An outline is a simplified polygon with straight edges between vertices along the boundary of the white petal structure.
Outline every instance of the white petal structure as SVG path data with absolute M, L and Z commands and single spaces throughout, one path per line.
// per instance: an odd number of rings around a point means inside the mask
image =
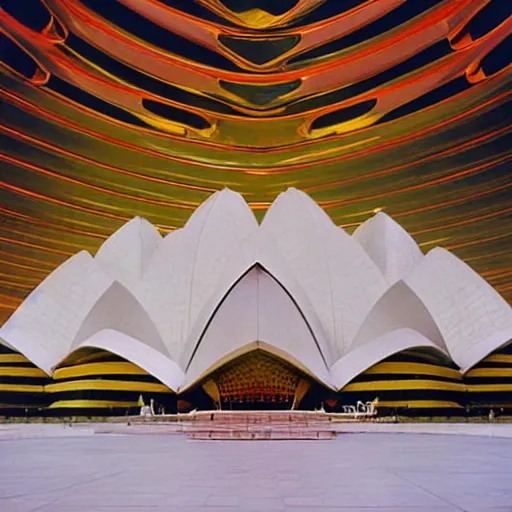
M 380 361 L 401 351 L 413 349 L 429 348 L 448 355 L 443 338 L 435 322 L 427 308 L 415 293 L 402 281 L 398 281 L 384 293 L 374 306 L 362 325 L 355 339 L 348 356 L 341 359 L 332 369 L 334 382 L 337 388 L 341 388 L 358 375 Z
M 183 229 L 178 229 L 165 237 L 153 256 L 142 281 L 134 293 L 156 324 L 164 344 L 171 358 L 175 361 L 179 361 L 182 348 L 183 340 L 187 335 L 188 308 L 193 261 L 192 255 L 197 243 L 195 234 Z
M 334 225 L 330 218 L 311 198 L 301 191 L 292 188 L 279 195 L 266 214 L 261 227 L 262 231 L 273 239 L 301 287 L 306 290 L 315 311 L 331 344 L 332 351 L 337 359 L 347 352 L 362 322 L 376 301 L 386 289 L 385 281 L 378 269 L 358 243 L 340 228 Z
M 396 222 L 384 212 L 379 212 L 355 230 L 353 237 L 357 240 L 380 270 L 389 285 L 407 276 L 411 271 L 423 258 L 422 252 L 412 237 Z
M 234 251 L 238 249 L 239 245 L 257 229 L 258 225 L 252 212 L 242 197 L 227 188 L 209 197 L 191 217 L 184 228 L 166 236 L 153 255 L 136 295 L 155 321 L 170 355 L 177 363 L 181 358 L 182 349 L 201 311 L 218 284 L 219 274 Z
M 512 309 L 500 295 L 481 277 L 453 254 L 441 248 L 437 248 L 430 251 L 425 258 L 407 279 L 407 283 L 423 302 L 435 319 L 453 360 L 465 372 L 488 355 L 512 339 Z
M 105 329 L 114 330 L 138 340 L 147 346 L 168 357 L 169 353 L 163 343 L 159 333 L 148 313 L 132 294 L 120 283 L 114 282 L 96 302 L 83 322 L 73 342 L 71 349 L 73 350 L 80 346 L 92 336 Z
M 257 265 L 263 268 L 272 276 L 279 276 L 279 281 L 288 292 L 306 319 L 324 360 L 330 366 L 335 360 L 321 324 L 311 304 L 307 295 L 300 286 L 288 266 L 286 261 L 281 255 L 274 240 L 260 231 L 256 231 L 253 235 L 247 238 L 234 249 L 231 258 L 227 261 L 219 278 L 219 284 L 205 305 L 194 326 L 182 351 L 182 368 L 187 367 L 190 363 L 192 355 L 207 324 L 228 291 L 238 280 L 241 276 Z
M 186 321 L 186 331 L 190 330 L 204 304 L 204 300 L 212 293 L 218 281 L 218 272 L 230 257 L 232 252 L 242 241 L 253 233 L 258 227 L 256 219 L 247 204 L 240 195 L 228 189 L 224 189 L 207 200 L 195 213 L 186 224 L 185 229 L 194 234 L 196 245 L 195 251 L 187 256 L 192 258 L 193 264 L 190 279 L 190 287 L 188 313 Z
M 259 226 L 249 206 L 239 194 L 226 189 L 209 197 L 183 227 L 162 238 L 157 229 L 145 220 L 137 217 L 118 230 L 103 244 L 94 258 L 83 250 L 51 273 L 28 297 L 0 330 L 0 365 L 4 365 L 3 376 L 13 371 L 6 364 L 27 359 L 50 376 L 60 364 L 64 375 L 83 375 L 80 379 L 59 380 L 56 374 L 47 393 L 57 396 L 55 410 L 77 407 L 109 408 L 138 403 L 138 390 L 155 391 L 171 403 L 179 393 L 188 399 L 235 400 L 267 400 L 271 403 L 299 404 L 307 392 L 319 400 L 336 395 L 373 400 L 372 392 L 382 394 L 388 407 L 411 406 L 412 394 L 417 407 L 461 408 L 460 397 L 467 389 L 484 397 L 476 402 L 488 403 L 495 389 L 503 402 L 504 383 L 492 386 L 462 382 L 462 374 L 484 360 L 504 365 L 512 356 L 507 345 L 512 339 L 512 308 L 489 284 L 454 255 L 438 247 L 424 256 L 414 240 L 388 215 L 379 212 L 350 235 L 338 228 L 312 199 L 296 189 L 288 189 L 275 200 Z M 506 380 L 508 370 L 477 367 L 467 379 L 498 372 Z M 19 390 L 29 397 L 32 389 L 44 392 L 39 381 Z M 251 385 L 254 374 L 261 370 L 268 382 Z M 108 373 L 115 367 L 123 374 L 123 382 Z M 14 371 L 10 388 L 15 389 L 18 377 Z M 243 383 L 232 393 L 234 378 Z M 41 372 L 32 366 L 26 374 Z
M 245 352 L 259 348 L 280 356 L 285 360 L 291 360 L 306 373 L 330 387 L 329 372 L 309 326 L 297 306 L 283 287 L 272 277 L 260 267 L 253 267 L 231 288 L 221 302 L 208 324 L 191 359 L 191 363 L 187 370 L 185 388 L 208 373 Z
M 70 350 L 72 342 L 92 307 L 111 285 L 112 281 L 96 264 L 92 256 L 83 250 L 65 262 L 48 276 L 28 297 L 0 329 L 0 337 L 50 375 L 55 364 L 65 357 Z
M 96 261 L 106 274 L 129 289 L 133 289 L 140 280 L 154 252 L 161 242 L 161 236 L 156 228 L 146 220 L 139 217 L 133 219 L 125 224 L 105 241 L 99 249 L 95 256 Z
M 440 331 L 426 306 L 404 281 L 398 281 L 384 293 L 374 306 L 361 327 L 353 343 L 352 350 L 388 333 L 400 329 L 407 328 L 417 332 L 434 343 L 441 350 L 447 353 L 447 349 Z
M 352 351 L 346 356 L 340 359 L 331 369 L 332 381 L 336 389 L 341 389 L 355 377 L 365 371 L 372 366 L 390 356 L 412 348 L 419 349 L 425 349 L 437 352 L 439 348 L 437 345 L 417 331 L 407 328 L 402 328 L 387 332 L 364 345 L 360 345 Z

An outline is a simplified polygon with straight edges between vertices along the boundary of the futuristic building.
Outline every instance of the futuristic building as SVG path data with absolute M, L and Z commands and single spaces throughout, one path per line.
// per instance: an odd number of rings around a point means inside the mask
M 167 411 L 188 407 L 233 409 L 338 407 L 377 398 L 381 410 L 399 409 L 419 414 L 443 414 L 512 406 L 512 308 L 487 282 L 451 253 L 438 247 L 424 255 L 412 237 L 382 211 L 362 224 L 352 236 L 337 226 L 308 195 L 291 187 L 273 202 L 260 225 L 242 196 L 228 189 L 215 193 L 194 212 L 184 227 L 162 237 L 152 224 L 136 216 L 106 240 L 94 257 L 85 250 L 73 256 L 43 280 L 0 329 L 0 402 L 3 410 L 31 410 L 46 414 L 128 413 L 150 398 Z
M 508 0 L 0 0 L 0 96 L 1 100 L 0 153 L 0 326 L 11 316 L 31 290 L 69 257 L 84 248 L 94 255 L 106 237 L 137 215 L 150 221 L 163 234 L 182 227 L 193 211 L 214 192 L 227 186 L 240 193 L 260 220 L 278 193 L 292 185 L 312 195 L 335 223 L 349 230 L 361 224 L 376 207 L 392 213 L 426 252 L 439 243 L 467 262 L 512 305 L 512 246 L 510 122 L 510 91 L 512 84 L 512 2 Z M 392 278 L 397 269 L 387 269 L 386 280 Z M 361 232 L 362 245 L 372 244 Z

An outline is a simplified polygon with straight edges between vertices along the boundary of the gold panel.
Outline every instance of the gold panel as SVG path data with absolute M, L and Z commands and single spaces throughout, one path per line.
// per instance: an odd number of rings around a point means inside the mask
M 467 390 L 464 384 L 453 382 L 449 382 L 421 379 L 414 380 L 406 380 L 362 382 L 353 383 L 346 386 L 343 390 L 347 392 L 358 391 L 373 391 L 396 390 L 441 390 L 454 391 L 458 392 Z
M 212 378 L 217 383 L 221 400 L 259 402 L 276 401 L 288 401 L 294 398 L 301 376 L 298 370 L 275 357 L 262 351 L 254 351 L 229 363 L 218 371 Z
M 102 362 L 100 363 L 91 363 L 71 366 L 57 369 L 54 374 L 54 379 L 57 380 L 86 376 L 105 375 L 148 375 L 146 371 L 131 363 L 127 362 Z
M 13 384 L 0 384 L 0 392 L 28 393 L 44 393 L 44 386 L 40 385 Z
M 22 355 L 20 354 L 11 353 L 9 354 L 0 354 L 0 364 L 7 363 L 27 363 L 30 361 Z
M 444 377 L 456 380 L 462 380 L 462 377 L 459 371 L 441 366 L 421 363 L 403 362 L 383 362 L 374 366 L 366 371 L 365 374 L 399 374 L 428 375 Z
M 468 389 L 471 393 L 488 392 L 508 392 L 512 393 L 512 383 L 510 384 L 486 384 L 472 385 L 468 385 Z
M 90 390 L 127 391 L 154 392 L 160 392 L 167 393 L 171 391 L 163 384 L 149 382 L 133 381 L 99 380 L 76 380 L 72 381 L 56 383 L 45 386 L 46 391 L 52 393 L 68 391 Z
M 495 363 L 507 363 L 512 364 L 512 354 L 493 354 L 486 358 L 483 362 L 484 363 L 490 362 Z
M 482 367 L 480 368 L 475 368 L 469 371 L 466 375 L 466 377 L 492 377 L 499 378 L 512 377 L 512 367 L 508 368 L 500 367 Z
M 379 401 L 377 407 L 402 408 L 404 407 L 415 408 L 462 408 L 462 406 L 456 402 L 451 401 L 421 400 L 398 400 L 396 401 Z
M 115 407 L 124 408 L 137 407 L 137 402 L 117 401 L 91 400 L 64 400 L 60 401 L 53 402 L 49 407 L 50 409 L 63 408 L 82 408 L 86 409 L 107 408 L 111 408 Z
M 15 377 L 28 377 L 49 378 L 43 371 L 38 368 L 32 367 L 16 367 L 0 366 L 0 376 Z

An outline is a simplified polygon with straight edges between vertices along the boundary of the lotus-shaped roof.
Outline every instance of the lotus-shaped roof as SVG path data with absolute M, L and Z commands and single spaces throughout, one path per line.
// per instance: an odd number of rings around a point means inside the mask
M 137 217 L 126 224 L 105 241 L 95 256 L 83 251 L 70 258 L 45 279 L 18 308 L 0 330 L 2 342 L 21 353 L 49 375 L 71 354 L 87 347 L 110 351 L 143 368 L 174 391 L 189 389 L 227 362 L 252 350 L 264 350 L 283 359 L 328 388 L 341 389 L 357 375 L 390 356 L 403 350 L 424 349 L 452 360 L 465 372 L 512 338 L 512 307 L 482 278 L 450 252 L 436 247 L 424 256 L 413 238 L 383 211 L 368 220 L 351 235 L 335 225 L 326 214 L 308 195 L 292 188 L 278 196 L 259 225 L 242 196 L 228 189 L 214 194 L 196 210 L 184 227 L 163 237 L 148 221 Z

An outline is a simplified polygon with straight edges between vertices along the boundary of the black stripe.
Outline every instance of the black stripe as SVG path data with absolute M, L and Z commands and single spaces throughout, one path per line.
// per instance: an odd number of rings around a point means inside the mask
M 384 381 L 400 381 L 429 380 L 443 382 L 458 383 L 462 384 L 462 379 L 456 379 L 442 376 L 427 374 L 367 374 L 365 373 L 358 376 L 351 381 L 351 383 L 361 382 Z

